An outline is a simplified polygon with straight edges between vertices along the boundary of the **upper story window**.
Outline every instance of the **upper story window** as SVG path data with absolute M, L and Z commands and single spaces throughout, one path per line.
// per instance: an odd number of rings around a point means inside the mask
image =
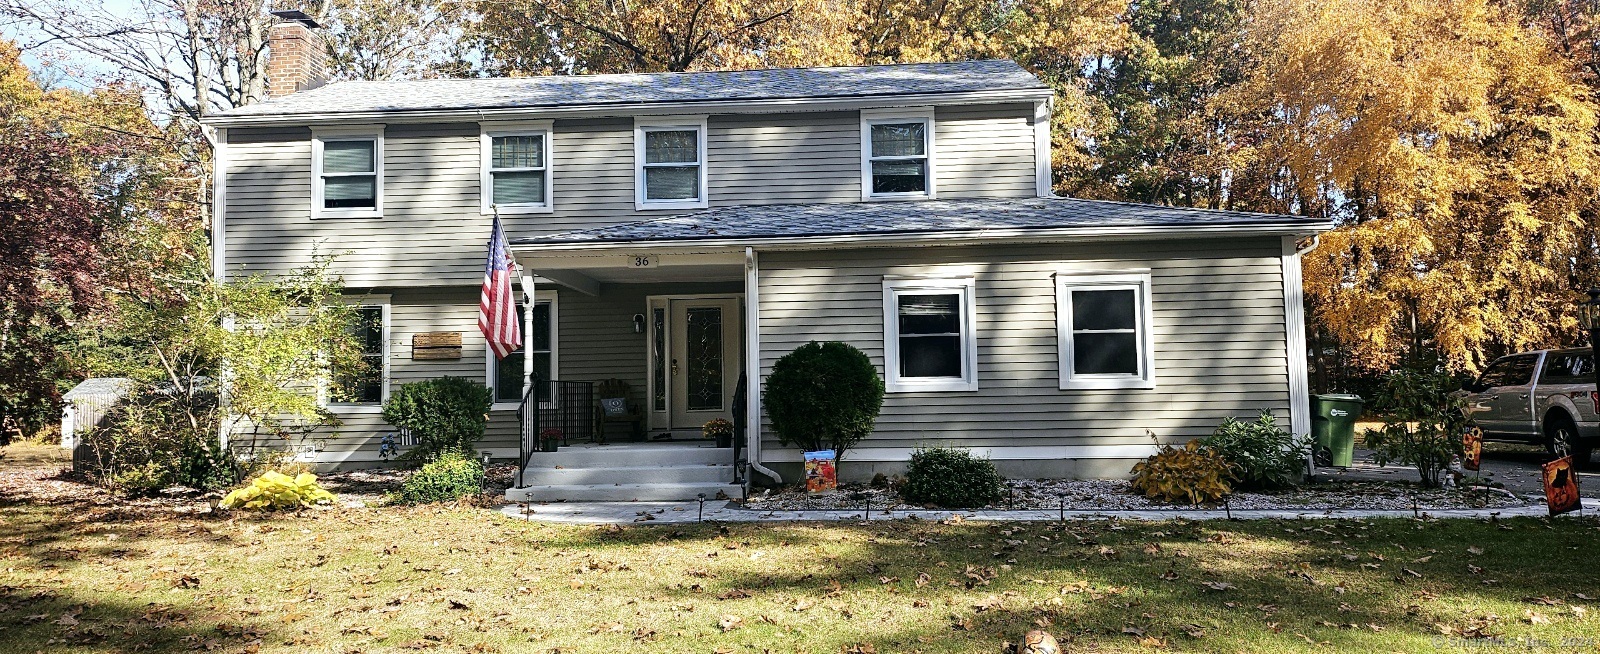
M 545 121 L 526 123 L 484 123 L 481 136 L 481 161 L 482 212 L 486 214 L 496 210 L 502 213 L 546 213 L 552 211 L 551 144 L 551 122 Z
M 383 190 L 383 134 L 381 129 L 356 130 L 317 130 L 313 131 L 312 184 L 312 218 L 381 217 Z
M 1056 275 L 1057 297 L 1057 325 L 1061 389 L 1092 388 L 1153 388 L 1153 341 L 1151 336 L 1150 274 L 1146 271 L 1128 272 L 1064 272 Z
M 863 110 L 861 120 L 862 158 L 862 199 L 922 199 L 935 197 L 933 142 L 933 113 L 931 108 L 889 110 Z
M 669 209 L 702 208 L 707 207 L 706 168 L 706 118 L 665 117 L 636 120 L 635 137 L 636 185 L 636 204 L 638 209 Z
M 974 278 L 954 279 L 884 279 L 886 391 L 890 392 L 939 391 L 977 391 L 976 366 L 976 340 L 974 314 Z

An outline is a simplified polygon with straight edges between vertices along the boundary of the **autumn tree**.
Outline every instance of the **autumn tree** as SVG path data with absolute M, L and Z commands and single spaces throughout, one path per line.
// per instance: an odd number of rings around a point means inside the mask
M 465 76 L 469 53 L 465 52 L 464 26 L 467 22 L 465 6 L 453 0 L 332 0 L 325 19 L 327 52 L 331 71 L 339 79 L 362 80 L 412 79 L 441 76 Z
M 1285 171 L 1274 192 L 1289 210 L 1334 218 L 1340 223 L 1305 260 L 1306 288 L 1319 327 L 1344 348 L 1346 357 L 1377 371 L 1434 353 L 1452 370 L 1471 371 L 1499 353 L 1568 342 L 1577 331 L 1570 309 L 1575 290 L 1595 274 L 1573 267 L 1579 253 L 1595 246 L 1582 217 L 1595 209 L 1597 107 L 1570 62 L 1557 55 L 1549 41 L 1506 7 L 1483 0 L 1280 0 L 1265 5 L 1247 31 L 1247 48 L 1258 55 L 1245 82 L 1220 100 L 1258 115 L 1257 134 L 1272 135 L 1243 145 L 1256 169 Z

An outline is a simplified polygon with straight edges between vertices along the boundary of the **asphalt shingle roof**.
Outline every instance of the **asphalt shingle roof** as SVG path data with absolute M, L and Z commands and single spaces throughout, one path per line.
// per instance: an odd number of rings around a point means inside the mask
M 986 199 L 745 206 L 713 209 L 690 214 L 513 240 L 516 244 L 603 243 L 721 239 L 758 239 L 860 235 L 864 237 L 926 233 L 974 232 L 988 230 L 1049 230 L 1116 227 L 1194 227 L 1282 225 L 1314 229 L 1323 223 L 1317 219 L 1298 216 L 1183 208 L 1120 202 L 1062 198 L 1031 198 L 1023 199 Z
M 871 66 L 771 69 L 740 71 L 395 81 L 355 81 L 341 82 L 214 114 L 217 118 L 288 115 L 418 111 L 459 109 L 546 108 L 656 102 L 692 102 L 853 97 L 1008 90 L 1049 90 L 1041 81 L 1009 59 L 960 62 Z

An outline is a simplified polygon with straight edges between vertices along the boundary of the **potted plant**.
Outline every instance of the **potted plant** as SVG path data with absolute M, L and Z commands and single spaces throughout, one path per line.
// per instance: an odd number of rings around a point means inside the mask
M 551 427 L 540 431 L 541 451 L 546 452 L 556 452 L 560 442 L 564 436 L 563 432 L 559 429 Z
M 720 418 L 716 418 L 705 423 L 702 428 L 703 436 L 709 439 L 715 438 L 717 448 L 731 448 L 734 432 L 734 426 L 731 421 Z

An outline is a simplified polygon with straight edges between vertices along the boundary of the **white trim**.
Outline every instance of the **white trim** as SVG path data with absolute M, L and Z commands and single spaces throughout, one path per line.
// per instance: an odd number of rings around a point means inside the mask
M 884 357 L 886 392 L 977 391 L 977 341 L 975 311 L 975 278 L 902 278 L 886 277 L 883 281 L 884 343 Z M 901 378 L 900 371 L 897 298 L 900 294 L 926 291 L 941 293 L 953 292 L 959 296 L 961 309 L 961 361 L 962 376 L 958 378 Z
M 215 282 L 223 284 L 226 280 L 226 242 L 225 237 L 226 215 L 226 168 L 228 164 L 227 153 L 227 128 L 216 128 L 214 132 L 212 181 L 213 187 L 212 210 L 212 275 Z
M 383 405 L 390 397 L 392 346 L 393 336 L 391 324 L 392 300 L 391 296 L 386 294 L 372 294 L 374 295 L 352 296 L 347 300 L 359 308 L 374 307 L 381 307 L 382 351 L 382 370 L 379 402 L 375 404 L 367 403 L 336 403 L 326 401 L 325 386 L 322 405 L 333 414 L 372 414 L 381 413 Z
M 1291 432 L 1298 436 L 1309 434 L 1311 429 L 1309 390 L 1308 359 L 1304 319 L 1301 253 L 1296 248 L 1294 237 L 1283 237 L 1282 248 L 1282 274 L 1285 314 L 1287 368 L 1290 404 L 1289 408 Z
M 759 468 L 761 436 L 761 375 L 759 324 L 759 263 L 756 251 L 748 246 L 745 250 L 745 289 L 744 293 L 745 313 L 744 327 L 745 331 L 745 355 L 747 406 L 746 429 L 747 444 L 746 449 L 746 460 Z M 763 473 L 772 473 L 763 467 Z
M 382 218 L 384 199 L 384 125 L 375 126 L 328 128 L 319 127 L 312 130 L 311 193 L 311 219 L 370 218 Z M 372 140 L 374 144 L 374 208 L 324 208 L 323 143 L 329 140 Z
M 973 455 L 997 461 L 1023 460 L 1051 461 L 1097 459 L 1142 459 L 1158 452 L 1158 447 L 1152 444 L 1135 445 L 1013 446 L 969 447 L 962 445 L 962 439 L 958 437 L 945 440 L 929 441 L 929 445 L 948 445 L 969 450 Z M 851 449 L 847 455 L 850 462 L 907 462 L 916 448 L 904 447 L 864 447 Z M 801 451 L 792 447 L 767 450 L 767 461 L 793 462 L 800 460 Z
M 536 121 L 504 122 L 486 121 L 480 123 L 480 214 L 491 215 L 497 210 L 502 215 L 553 213 L 554 168 L 553 163 L 553 120 Z M 528 171 L 543 170 L 545 177 L 543 203 L 496 204 L 493 197 L 492 170 L 492 138 L 509 136 L 540 136 L 542 140 L 544 165 L 542 169 L 513 169 L 517 171 Z
M 1091 240 L 1126 241 L 1258 236 L 1307 236 L 1332 229 L 1333 222 L 1317 223 L 1273 223 L 1250 225 L 1206 225 L 1122 227 L 1064 227 L 1060 228 L 971 230 L 909 234 L 845 234 L 821 236 L 797 236 L 625 241 L 512 244 L 513 249 L 526 254 L 567 251 L 586 252 L 640 248 L 667 250 L 760 247 L 765 251 L 788 250 L 859 249 L 877 247 L 900 247 L 910 245 L 944 246 L 953 245 L 1074 242 Z
M 936 198 L 935 120 L 932 106 L 890 109 L 864 109 L 860 113 L 861 195 L 863 201 L 922 200 Z M 925 144 L 925 192 L 889 193 L 872 193 L 872 180 L 871 163 L 874 158 L 871 153 L 871 128 L 874 124 L 920 122 L 924 124 Z
M 555 289 L 541 290 L 533 286 L 532 277 L 523 277 L 523 289 L 534 289 L 534 304 L 548 302 L 550 306 L 550 346 L 551 372 L 552 376 L 559 376 L 559 308 L 558 293 Z M 532 312 L 525 309 L 528 305 L 526 292 L 518 294 L 517 303 L 519 307 L 524 307 L 523 346 L 517 350 L 524 353 L 524 365 L 522 387 L 522 395 L 526 395 L 527 387 L 531 380 L 533 358 L 527 355 L 533 332 Z M 484 349 L 485 367 L 484 383 L 497 397 L 496 360 L 491 349 L 486 345 Z M 520 408 L 520 402 L 501 402 L 496 399 L 492 404 L 491 410 L 515 410 Z
M 1052 104 L 1050 100 L 1035 102 L 1033 119 L 1036 174 L 1036 196 L 1043 198 L 1053 197 L 1053 170 L 1051 132 Z
M 633 131 L 634 149 L 634 177 L 636 210 L 681 209 L 707 208 L 709 192 L 708 184 L 707 119 L 705 115 L 688 116 L 636 117 Z M 646 198 L 645 171 L 645 133 L 651 131 L 679 131 L 693 128 L 697 134 L 697 163 L 699 174 L 699 198 L 687 200 L 650 200 Z
M 1146 269 L 1103 271 L 1066 270 L 1055 273 L 1053 282 L 1056 296 L 1059 384 L 1060 390 L 1097 389 L 1152 389 L 1156 387 L 1154 368 L 1155 362 L 1153 342 L 1153 314 L 1150 270 Z M 1085 289 L 1130 290 L 1136 292 L 1136 335 L 1139 347 L 1139 373 L 1134 375 L 1108 374 L 1078 374 L 1074 372 L 1072 311 L 1070 290 Z
M 516 120 L 521 119 L 645 115 L 669 115 L 690 112 L 725 114 L 745 114 L 802 111 L 848 111 L 873 107 L 913 104 L 963 106 L 973 104 L 1018 102 L 1033 102 L 1054 96 L 1049 88 L 1035 88 L 943 93 L 916 93 L 860 97 L 805 98 L 778 98 L 754 100 L 735 100 L 614 103 L 550 107 L 399 110 L 222 116 L 210 116 L 202 120 L 203 124 L 239 126 L 279 124 L 284 123 L 310 125 L 331 122 L 375 122 L 402 123 L 470 122 L 474 120 Z

